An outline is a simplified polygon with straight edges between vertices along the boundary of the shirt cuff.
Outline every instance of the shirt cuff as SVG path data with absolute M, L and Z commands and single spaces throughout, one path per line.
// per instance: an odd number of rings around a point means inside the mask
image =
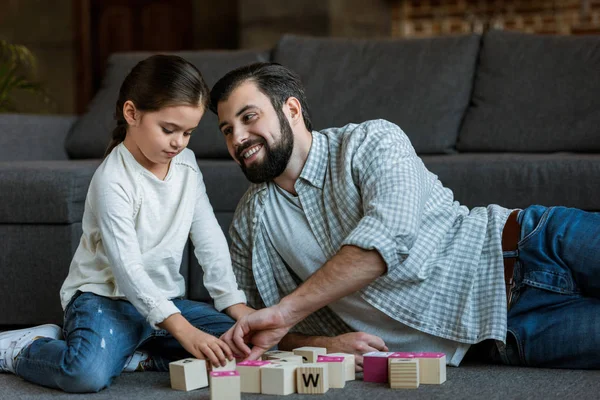
M 228 292 L 222 296 L 218 296 L 213 298 L 214 304 L 215 309 L 220 312 L 225 309 L 233 305 L 241 303 L 246 304 L 247 300 L 245 294 L 240 290 L 234 290 L 236 291 Z
M 157 330 L 162 329 L 156 325 L 166 320 L 170 316 L 181 312 L 175 305 L 171 300 L 166 299 L 161 301 L 158 305 L 151 310 L 147 317 L 147 322 L 151 325 L 153 329 Z
M 398 245 L 386 226 L 374 217 L 366 216 L 361 219 L 359 223 L 343 242 L 342 245 L 352 245 L 367 250 L 377 250 L 386 263 L 388 273 L 401 264 L 396 250 Z

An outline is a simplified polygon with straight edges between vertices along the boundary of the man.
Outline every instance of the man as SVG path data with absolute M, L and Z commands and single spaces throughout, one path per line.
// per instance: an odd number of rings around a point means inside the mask
M 508 364 L 572 368 L 596 368 L 600 366 L 600 215 L 573 209 L 532 206 L 520 212 L 495 205 L 470 209 L 460 205 L 418 158 L 407 136 L 396 125 L 380 120 L 313 132 L 303 87 L 297 75 L 278 64 L 259 63 L 234 70 L 218 81 L 211 93 L 211 108 L 216 113 L 230 153 L 253 184 L 239 203 L 230 231 L 232 259 L 238 282 L 256 311 L 239 320 L 222 338 L 236 351 L 254 359 L 277 343 L 283 349 L 312 345 L 359 355 L 371 350 L 438 351 L 446 353 L 449 365 L 458 365 L 472 344 L 487 343 L 494 358 Z

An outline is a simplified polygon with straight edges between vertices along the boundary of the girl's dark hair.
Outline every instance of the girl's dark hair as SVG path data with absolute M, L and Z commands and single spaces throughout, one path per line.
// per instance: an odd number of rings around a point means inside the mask
M 139 62 L 130 72 L 124 80 L 120 89 L 115 111 L 116 127 L 112 133 L 111 141 L 105 153 L 105 157 L 120 143 L 124 141 L 128 125 L 123 114 L 123 106 L 126 101 L 131 100 L 139 111 L 146 112 L 156 111 L 165 107 L 181 105 L 201 105 L 206 108 L 209 102 L 209 89 L 198 69 L 191 63 L 180 57 L 172 55 L 154 55 Z
M 302 114 L 305 125 L 308 130 L 312 132 L 312 124 L 310 116 L 304 88 L 299 76 L 294 72 L 287 68 L 277 63 L 256 63 L 241 67 L 231 71 L 224 76 L 214 85 L 210 95 L 211 97 L 210 108 L 216 115 L 219 101 L 226 101 L 229 96 L 238 86 L 247 81 L 252 81 L 256 83 L 258 89 L 269 98 L 271 103 L 275 110 L 280 110 L 285 102 L 291 97 L 297 98 L 301 105 L 302 109 Z

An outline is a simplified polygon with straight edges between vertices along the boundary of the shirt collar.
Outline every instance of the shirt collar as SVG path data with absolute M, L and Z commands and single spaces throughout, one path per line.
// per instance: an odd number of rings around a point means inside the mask
M 312 131 L 312 144 L 305 164 L 299 177 L 317 188 L 322 189 L 324 184 L 327 164 L 329 156 L 328 147 L 328 142 L 326 136 L 317 131 Z

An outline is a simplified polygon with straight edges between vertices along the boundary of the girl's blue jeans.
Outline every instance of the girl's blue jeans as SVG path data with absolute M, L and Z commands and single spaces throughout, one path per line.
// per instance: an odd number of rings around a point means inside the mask
M 512 295 L 512 304 L 508 314 L 508 332 L 506 345 L 499 343 L 495 357 L 504 364 L 538 367 L 596 369 L 600 368 L 600 214 L 562 207 L 531 206 L 518 214 L 521 231 L 514 277 L 516 285 Z
M 46 338 L 39 339 L 23 350 L 16 360 L 15 369 L 16 374 L 27 380 L 44 386 L 61 389 L 67 392 L 96 392 L 110 385 L 113 379 L 120 374 L 128 358 L 140 345 L 149 349 L 156 369 L 167 372 L 169 362 L 190 356 L 170 333 L 165 330 L 154 330 L 130 302 L 123 300 L 115 300 L 87 292 L 78 292 L 66 308 L 63 331 L 65 340 L 57 340 Z M 229 329 L 235 323 L 230 317 L 217 311 L 212 305 L 183 299 L 175 299 L 174 303 L 189 322 L 202 331 L 218 337 Z

